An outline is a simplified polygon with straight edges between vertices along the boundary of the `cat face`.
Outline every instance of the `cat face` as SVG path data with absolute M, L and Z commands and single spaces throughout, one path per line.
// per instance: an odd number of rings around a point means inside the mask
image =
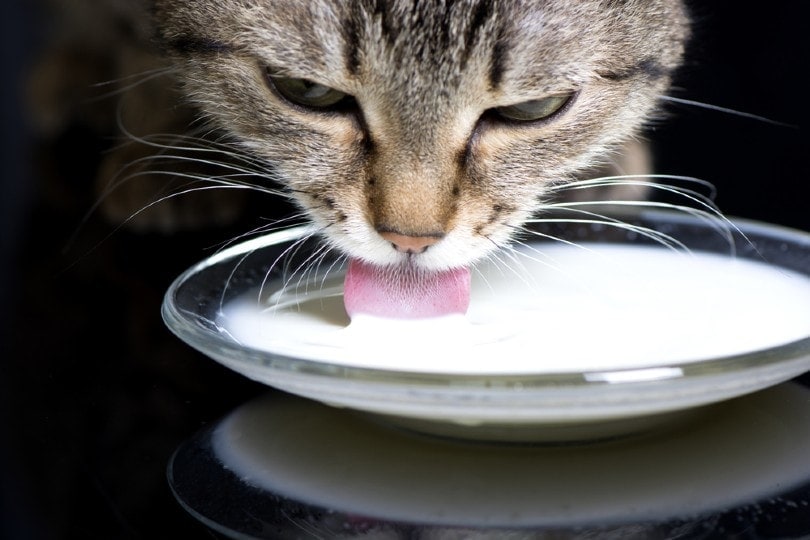
M 294 0 L 158 0 L 156 14 L 167 47 L 181 63 L 186 94 L 250 153 L 273 165 L 289 191 L 331 243 L 349 255 L 379 265 L 410 264 L 437 270 L 466 265 L 508 241 L 528 216 L 540 206 L 549 189 L 604 160 L 611 150 L 633 135 L 652 112 L 682 54 L 688 23 L 681 3 L 670 0 L 471 0 L 425 2 L 416 0 L 324 0 L 305 2 Z

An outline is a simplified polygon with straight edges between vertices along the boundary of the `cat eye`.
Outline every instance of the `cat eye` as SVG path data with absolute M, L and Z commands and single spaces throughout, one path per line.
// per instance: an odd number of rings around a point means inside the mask
M 294 104 L 314 109 L 333 109 L 350 97 L 348 94 L 321 84 L 302 78 L 291 78 L 274 75 L 267 69 L 266 76 L 268 84 L 284 98 Z
M 554 95 L 535 100 L 532 100 L 508 106 L 500 107 L 494 109 L 495 113 L 500 117 L 504 119 L 519 122 L 528 122 L 549 119 L 555 115 L 563 111 L 570 102 L 572 102 L 575 92 L 564 94 Z

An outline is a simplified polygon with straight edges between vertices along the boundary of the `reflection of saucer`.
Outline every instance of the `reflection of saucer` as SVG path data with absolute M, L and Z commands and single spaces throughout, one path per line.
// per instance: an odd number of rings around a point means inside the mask
M 663 531 L 702 532 L 701 536 L 683 535 L 677 538 L 725 538 L 713 535 L 711 529 L 750 518 L 746 505 L 753 505 L 761 521 L 784 523 L 782 538 L 799 538 L 810 533 L 808 498 L 810 487 L 810 390 L 791 382 L 778 387 L 711 407 L 678 426 L 637 438 L 588 445 L 548 446 L 499 446 L 429 438 L 382 426 L 350 413 L 284 395 L 271 395 L 243 406 L 212 429 L 187 443 L 175 456 L 168 476 L 177 497 L 198 518 L 235 538 L 286 538 L 282 532 L 299 528 L 313 531 L 313 538 L 362 537 L 349 534 L 358 523 L 384 531 L 429 530 L 433 533 L 418 538 L 496 538 L 507 529 L 579 531 L 587 538 L 589 529 L 636 531 L 634 538 L 651 538 L 643 531 L 657 531 L 656 538 L 670 538 Z M 494 536 L 451 536 L 452 531 L 487 529 Z M 415 538 L 411 536 L 384 535 L 373 538 Z

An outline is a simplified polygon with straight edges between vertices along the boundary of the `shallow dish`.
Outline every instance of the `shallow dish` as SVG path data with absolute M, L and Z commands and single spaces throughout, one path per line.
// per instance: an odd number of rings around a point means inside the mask
M 304 227 L 258 237 L 220 252 L 184 272 L 168 289 L 163 306 L 164 321 L 177 336 L 213 359 L 250 378 L 288 392 L 336 406 L 371 413 L 387 421 L 422 432 L 473 439 L 553 441 L 609 438 L 644 430 L 682 412 L 768 387 L 810 370 L 810 323 L 810 304 L 799 303 L 799 329 L 771 344 L 703 357 L 662 355 L 661 360 L 623 361 L 616 351 L 605 350 L 607 362 L 574 363 L 568 368 L 543 366 L 543 328 L 536 329 L 537 366 L 498 368 L 506 363 L 498 355 L 497 343 L 487 343 L 487 354 L 492 356 L 492 368 L 432 370 L 414 359 L 414 365 L 359 362 L 335 360 L 326 347 L 295 354 L 248 344 L 228 326 L 228 305 L 249 298 L 272 309 L 281 304 L 278 288 L 295 283 L 295 305 L 334 304 L 342 272 L 339 261 L 320 257 L 319 244 Z M 704 216 L 644 210 L 630 214 L 613 214 L 597 223 L 551 219 L 530 226 L 536 234 L 531 241 L 531 251 L 541 253 L 562 241 L 584 246 L 628 246 L 667 250 L 659 241 L 663 233 L 670 248 L 742 261 L 755 261 L 792 277 L 810 290 L 810 234 L 745 220 L 724 224 Z M 754 310 L 746 328 L 740 327 L 740 339 L 779 323 L 780 308 Z M 347 321 L 330 315 L 314 324 L 346 325 Z M 639 321 L 658 317 L 653 308 L 634 317 Z M 583 343 L 590 340 L 588 327 L 580 329 Z M 627 339 L 633 340 L 632 321 L 628 321 Z M 536 350 L 525 346 L 521 349 L 530 356 Z M 358 358 L 369 354 L 358 350 Z

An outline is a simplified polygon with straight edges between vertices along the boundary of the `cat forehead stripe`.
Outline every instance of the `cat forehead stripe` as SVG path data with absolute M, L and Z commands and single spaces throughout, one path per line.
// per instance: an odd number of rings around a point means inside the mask
M 471 55 L 482 38 L 482 29 L 496 17 L 498 3 L 491 0 L 469 0 L 462 2 L 414 3 L 385 0 L 368 0 L 354 3 L 347 8 L 341 29 L 344 35 L 344 58 L 347 71 L 356 76 L 361 68 L 362 54 L 361 48 L 372 31 L 373 26 L 377 25 L 381 36 L 389 46 L 400 54 L 420 55 L 428 51 L 437 56 L 449 53 L 456 55 L 460 70 L 463 71 Z M 423 41 L 414 44 L 412 37 L 422 34 Z M 411 38 L 406 44 L 400 38 L 405 35 Z M 415 32 L 418 27 L 429 31 Z M 502 72 L 500 66 L 495 73 Z

